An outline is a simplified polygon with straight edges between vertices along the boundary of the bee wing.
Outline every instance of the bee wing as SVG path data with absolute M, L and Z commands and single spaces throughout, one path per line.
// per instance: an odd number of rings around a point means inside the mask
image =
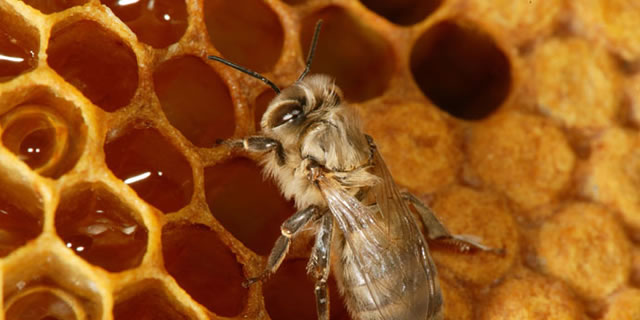
M 351 250 L 359 273 L 356 277 L 363 280 L 368 291 L 370 300 L 361 302 L 370 306 L 371 312 L 379 312 L 379 319 L 432 319 L 441 311 L 442 299 L 436 276 L 436 270 L 425 243 L 413 217 L 404 203 L 380 155 L 375 151 L 374 157 L 377 173 L 383 181 L 374 187 L 373 191 L 376 197 L 377 206 L 368 207 L 346 192 L 336 180 L 323 176 L 318 177 L 318 184 L 339 227 L 345 236 L 348 247 L 344 250 Z

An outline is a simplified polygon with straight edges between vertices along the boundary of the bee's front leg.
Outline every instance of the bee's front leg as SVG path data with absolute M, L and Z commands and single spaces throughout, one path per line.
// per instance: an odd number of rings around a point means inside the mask
M 501 255 L 504 255 L 504 249 L 499 249 L 493 248 L 483 245 L 478 237 L 467 235 L 457 235 L 451 234 L 436 216 L 434 212 L 415 196 L 408 192 L 403 192 L 402 195 L 403 199 L 414 205 L 425 227 L 429 239 L 440 241 L 444 241 L 455 246 L 461 252 L 467 252 L 473 249 L 491 252 Z
M 330 256 L 331 242 L 333 230 L 333 219 L 331 215 L 326 212 L 321 218 L 321 222 L 317 232 L 314 246 L 307 267 L 308 272 L 315 280 L 315 292 L 317 311 L 317 316 L 318 320 L 329 320 L 329 293 L 327 285 L 330 269 Z
M 243 283 L 243 287 L 247 287 L 258 281 L 265 279 L 275 272 L 279 267 L 284 259 L 289 249 L 291 240 L 312 218 L 316 216 L 318 209 L 316 206 L 310 206 L 297 212 L 286 220 L 281 226 L 281 235 L 276 241 L 269 255 L 265 269 L 258 277 L 248 279 Z
M 286 155 L 283 148 L 282 144 L 277 140 L 268 137 L 262 136 L 252 136 L 241 139 L 237 139 L 221 140 L 216 142 L 219 144 L 225 145 L 233 149 L 241 149 L 248 152 L 255 153 L 262 153 L 266 152 L 275 151 L 279 165 L 283 165 L 286 160 Z

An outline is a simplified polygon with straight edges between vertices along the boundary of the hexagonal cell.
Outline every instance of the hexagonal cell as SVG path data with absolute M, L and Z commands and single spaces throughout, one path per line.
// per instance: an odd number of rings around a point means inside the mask
M 144 320 L 182 320 L 195 319 L 196 317 L 177 301 L 175 296 L 165 288 L 163 284 L 158 281 L 152 280 L 148 280 L 136 284 L 131 288 L 127 288 L 115 294 L 116 300 L 113 310 L 114 320 L 127 320 L 131 319 Z
M 99 266 L 111 272 L 116 272 L 139 266 L 146 251 L 147 237 L 147 231 L 140 219 L 133 210 L 110 192 L 102 185 L 87 185 L 76 186 L 64 192 L 59 203 L 55 216 L 55 226 L 58 234 L 68 247 L 91 264 Z
M 631 245 L 626 237 L 623 229 L 617 222 L 612 214 L 599 206 L 588 203 L 573 203 L 566 206 L 541 227 L 538 238 L 537 253 L 544 262 L 544 271 L 557 278 L 563 280 L 578 294 L 587 300 L 592 301 L 604 298 L 626 284 L 631 270 Z M 562 242 L 562 246 L 557 245 Z
M 316 307 L 314 291 L 314 281 L 307 275 L 306 266 L 307 262 L 304 260 L 292 260 L 284 262 L 275 274 L 265 282 L 263 289 L 265 304 L 267 311 L 272 319 L 277 319 L 281 320 L 290 319 L 316 319 Z M 330 319 L 335 320 L 347 320 L 351 319 L 343 303 L 336 284 L 332 276 L 329 280 L 330 298 Z
M 191 56 L 185 56 L 165 61 L 154 71 L 154 87 L 164 112 L 170 123 L 195 145 L 202 147 L 212 147 L 217 139 L 223 139 L 230 138 L 233 134 L 235 127 L 233 102 L 229 91 L 225 84 L 215 71 L 198 58 Z
M 185 157 L 156 130 L 151 128 L 134 128 L 111 140 L 104 147 L 107 167 L 119 178 L 136 191 L 138 196 L 165 213 L 175 212 L 190 203 L 193 191 L 193 177 L 191 168 Z
M 158 48 L 163 48 L 178 41 L 184 33 L 188 25 L 188 16 L 185 1 L 181 0 L 131 0 L 127 1 L 117 0 L 101 0 L 101 2 L 109 7 L 137 36 L 139 40 L 152 46 Z
M 21 74 L 34 69 L 37 65 L 37 54 L 39 50 L 39 37 L 37 29 L 27 24 L 23 17 L 13 11 L 6 2 L 0 3 L 0 20 L 2 23 L 0 26 L 0 82 L 7 81 L 16 77 Z
M 562 195 L 563 191 L 569 186 L 576 159 L 563 132 L 548 119 L 529 114 L 508 111 L 499 114 L 475 125 L 468 135 L 466 146 L 470 170 L 466 170 L 466 181 L 471 184 L 481 184 L 506 195 L 522 210 L 513 210 L 520 217 L 535 220 L 542 219 L 553 212 L 548 210 L 534 210 L 538 207 L 551 203 Z
M 81 5 L 85 4 L 88 0 L 21 0 L 31 6 L 37 9 L 43 13 L 48 14 L 65 10 L 72 7 Z
M 395 67 L 393 62 L 395 59 L 390 44 L 376 32 L 360 22 L 360 18 L 354 16 L 344 9 L 332 5 L 304 18 L 303 26 L 301 32 L 300 44 L 306 57 L 313 34 L 315 25 L 320 18 L 324 21 L 311 71 L 315 73 L 324 73 L 336 78 L 336 83 L 343 91 L 347 100 L 357 102 L 370 99 L 382 94 L 387 87 L 391 74 Z
M 0 170 L 0 257 L 6 256 L 13 251 L 39 235 L 42 230 L 44 220 L 42 199 L 32 191 L 33 186 L 21 176 L 10 170 Z
M 66 80 L 77 88 L 90 100 L 99 107 L 109 112 L 114 111 L 127 105 L 133 96 L 138 86 L 138 72 L 137 59 L 133 51 L 115 34 L 94 21 L 82 20 L 68 24 L 54 26 L 47 51 L 48 57 L 48 64 Z
M 215 218 L 230 232 L 248 248 L 261 255 L 268 255 L 275 241 L 280 234 L 280 224 L 295 212 L 294 204 L 285 200 L 276 186 L 270 181 L 265 181 L 259 167 L 249 159 L 238 158 L 212 167 L 205 168 L 205 191 L 208 206 Z
M 240 265 L 233 254 L 219 238 L 217 234 L 204 225 L 177 224 L 165 226 L 163 230 L 162 239 L 165 268 L 176 281 L 192 298 L 217 315 L 231 317 L 238 315 L 247 303 L 248 295 L 248 290 L 242 287 L 242 283 L 245 279 Z
M 478 319 L 483 320 L 510 320 L 515 318 L 525 320 L 554 319 L 584 319 L 586 316 L 569 289 L 567 289 L 561 282 L 527 271 L 516 273 L 504 280 L 492 290 L 490 296 L 484 304 Z
M 5 101 L 6 111 L 0 114 L 0 132 L 2 145 L 13 153 L 33 170 L 43 176 L 57 178 L 69 171 L 75 166 L 85 147 L 86 135 L 87 128 L 78 109 L 70 102 L 59 97 L 48 88 L 39 86 L 31 88 L 26 92 L 12 92 L 0 94 L 0 98 Z
M 86 271 L 64 258 L 50 252 L 42 255 L 43 250 L 39 250 L 40 253 L 29 253 L 15 260 L 11 260 L 3 266 L 4 271 L 3 290 L 5 320 L 42 320 L 47 319 L 69 320 L 102 319 L 104 310 L 100 296 L 104 294 Z
M 394 23 L 401 25 L 411 25 L 421 21 L 431 14 L 440 7 L 442 0 L 406 0 L 396 1 L 374 0 L 361 0 L 361 2 L 369 9 L 384 17 Z
M 284 40 L 284 33 L 278 17 L 275 13 L 265 2 L 258 0 L 247 0 L 240 2 L 220 0 L 205 0 L 204 5 L 204 17 L 209 37 L 212 43 L 226 59 L 243 66 L 259 72 L 264 72 L 270 70 L 278 60 L 281 54 Z
M 455 117 L 468 120 L 474 120 L 481 119 L 487 116 L 500 106 L 510 92 L 511 84 L 511 67 L 507 56 L 496 44 L 491 36 L 482 31 L 480 27 L 464 21 L 456 21 L 446 20 L 434 25 L 419 37 L 411 53 L 411 72 L 416 82 L 424 94 L 428 98 L 437 106 Z

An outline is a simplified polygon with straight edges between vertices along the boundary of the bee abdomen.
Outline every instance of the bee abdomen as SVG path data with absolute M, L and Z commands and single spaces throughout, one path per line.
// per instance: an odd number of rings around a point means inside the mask
M 386 270 L 374 264 L 363 269 L 370 270 L 366 276 L 369 280 L 368 284 L 364 276 L 360 271 L 349 247 L 345 245 L 342 257 L 342 287 L 346 302 L 355 319 L 362 320 L 426 320 L 429 298 L 428 291 L 424 289 L 426 284 L 409 283 L 416 278 L 407 279 L 406 274 L 412 270 L 418 270 L 423 267 L 407 252 L 398 252 L 401 258 L 406 255 L 406 259 L 399 259 L 406 263 L 390 270 Z M 375 297 L 371 296 L 374 291 Z M 383 315 L 388 316 L 383 319 Z

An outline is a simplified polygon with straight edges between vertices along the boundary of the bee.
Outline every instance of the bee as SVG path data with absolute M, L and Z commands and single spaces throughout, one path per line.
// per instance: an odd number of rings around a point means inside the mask
M 275 180 L 286 199 L 294 199 L 298 211 L 281 224 L 281 234 L 274 244 L 263 273 L 246 281 L 245 286 L 267 278 L 276 271 L 283 261 L 292 241 L 301 230 L 308 227 L 315 231 L 315 241 L 307 267 L 308 272 L 315 281 L 315 292 L 318 320 L 329 320 L 328 276 L 332 270 L 351 317 L 360 320 L 434 320 L 443 318 L 442 310 L 443 300 L 437 277 L 437 272 L 426 242 L 409 207 L 412 205 L 424 226 L 428 239 L 444 241 L 465 252 L 470 250 L 499 251 L 482 245 L 471 237 L 451 234 L 428 207 L 410 193 L 399 191 L 372 138 L 363 132 L 357 113 L 349 104 L 344 102 L 342 92 L 327 75 L 307 75 L 310 69 L 322 21 L 318 21 L 308 55 L 305 69 L 294 84 L 281 91 L 274 83 L 261 75 L 216 56 L 207 57 L 225 64 L 259 79 L 271 87 L 278 94 L 270 103 L 261 120 L 259 135 L 222 141 L 228 147 L 261 154 L 264 173 Z

